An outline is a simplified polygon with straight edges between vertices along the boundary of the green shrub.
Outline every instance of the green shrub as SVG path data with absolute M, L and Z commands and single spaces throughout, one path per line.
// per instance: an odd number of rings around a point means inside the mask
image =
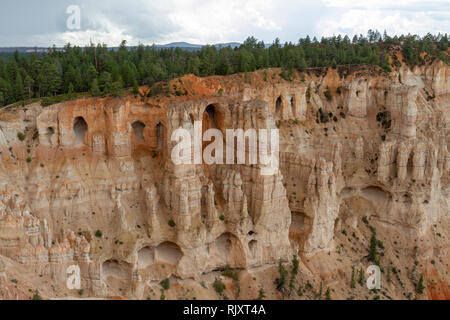
M 369 261 L 371 261 L 375 263 L 377 265 L 379 265 L 379 260 L 377 251 L 377 247 L 378 241 L 376 237 L 376 231 L 375 233 L 373 229 L 372 232 L 372 234 L 370 242 L 369 253 Z
M 359 279 L 358 281 L 361 286 L 363 286 L 364 280 L 365 280 L 364 277 L 364 272 L 362 268 L 359 271 Z
M 331 92 L 329 87 L 327 86 L 325 91 L 324 94 L 328 101 L 331 101 L 332 99 L 332 97 Z
M 263 289 L 261 288 L 260 287 L 259 293 L 258 300 L 262 300 L 266 297 Z
M 353 290 L 356 286 L 355 277 L 355 269 L 353 265 L 352 267 L 351 283 L 351 287 Z
M 17 136 L 20 141 L 24 141 L 25 140 L 25 136 L 22 132 L 18 132 L 17 135 Z
M 176 226 L 176 225 L 173 219 L 170 219 L 168 223 L 169 226 L 173 228 Z
M 170 279 L 168 278 L 163 280 L 160 283 L 161 287 L 165 290 L 169 290 L 170 288 Z
M 102 238 L 102 231 L 100 230 L 98 230 L 95 232 L 95 236 L 98 238 Z
M 311 88 L 308 86 L 306 93 L 306 97 L 309 103 L 311 96 Z
M 326 291 L 325 297 L 327 297 L 324 299 L 328 300 L 332 300 L 331 297 L 331 292 L 329 286 Z
M 292 266 L 292 275 L 295 276 L 298 274 L 299 266 L 299 261 L 296 255 L 293 255 Z
M 424 279 L 423 274 L 421 274 L 416 290 L 418 294 L 422 294 L 425 288 L 424 283 L 423 285 Z
M 286 279 L 288 272 L 284 266 L 281 260 L 281 258 L 279 262 L 279 266 L 278 270 L 279 272 L 279 277 L 275 279 L 275 283 L 277 288 L 277 290 L 281 291 L 285 285 L 286 283 Z
M 226 289 L 226 287 L 220 279 L 216 278 L 213 284 L 213 286 L 216 292 L 220 295 L 222 295 L 224 290 Z
M 42 297 L 40 295 L 38 290 L 35 290 L 35 291 L 32 297 L 32 300 L 42 300 Z
M 223 274 L 223 276 L 230 278 L 238 282 L 239 274 L 238 270 L 232 268 L 228 265 L 226 265 L 224 270 L 222 274 Z

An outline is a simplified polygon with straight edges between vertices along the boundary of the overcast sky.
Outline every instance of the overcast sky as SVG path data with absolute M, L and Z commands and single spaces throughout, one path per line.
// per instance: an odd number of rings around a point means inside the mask
M 241 42 L 251 35 L 270 44 L 277 36 L 283 41 L 295 41 L 307 35 L 316 36 L 339 34 L 366 34 L 368 29 L 386 30 L 390 35 L 408 33 L 423 35 L 429 33 L 450 33 L 450 0 L 358 0 L 184 0 L 42 0 L 36 1 L 24 0 L 0 1 L 0 46 L 61 46 L 68 42 L 79 45 L 88 44 L 90 40 L 95 43 L 105 43 L 111 46 L 117 46 L 124 38 L 131 46 L 139 43 L 148 44 L 160 44 L 178 41 L 202 44 L 236 41 Z M 67 21 L 70 15 L 65 12 L 70 5 L 79 5 L 81 13 L 81 30 L 71 30 L 67 29 Z

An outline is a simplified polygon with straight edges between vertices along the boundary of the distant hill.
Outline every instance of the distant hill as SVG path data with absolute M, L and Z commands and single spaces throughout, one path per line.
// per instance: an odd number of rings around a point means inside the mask
M 49 48 L 42 47 L 0 47 L 0 53 L 12 53 L 16 51 L 16 50 L 20 53 L 24 53 L 41 52 L 39 53 L 46 52 Z M 163 49 L 172 48 L 180 48 L 186 50 L 199 50 L 205 45 L 186 43 L 188 42 L 175 42 L 161 45 L 155 45 L 155 47 Z M 230 46 L 231 48 L 239 47 L 241 44 L 237 42 L 231 42 L 227 43 L 222 43 L 214 44 L 217 48 L 221 48 Z M 56 47 L 57 50 L 64 50 L 60 47 Z M 113 47 L 110 49 L 117 49 L 117 47 Z

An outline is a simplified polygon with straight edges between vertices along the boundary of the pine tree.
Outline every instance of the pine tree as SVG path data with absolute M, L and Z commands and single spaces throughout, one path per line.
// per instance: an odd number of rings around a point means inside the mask
M 70 83 L 69 85 L 68 92 L 68 96 L 70 100 L 73 96 L 74 92 L 74 87 L 72 83 Z
M 135 97 L 139 95 L 140 93 L 138 84 L 137 80 L 134 80 L 133 89 L 133 93 Z
M 111 92 L 110 93 L 115 97 L 119 97 L 121 95 L 123 86 L 122 85 L 121 81 L 116 81 L 112 84 L 111 88 Z
M 25 89 L 23 82 L 22 77 L 19 72 L 16 78 L 14 90 L 15 90 L 16 100 L 20 101 L 23 100 L 24 100 L 26 93 L 26 87 Z
M 59 74 L 58 67 L 53 63 L 47 63 L 43 65 L 42 80 L 42 84 L 44 95 L 56 95 L 61 86 L 61 78 Z
M 26 89 L 28 94 L 28 98 L 31 99 L 33 95 L 33 90 L 34 80 L 27 74 L 24 81 L 25 87 Z
M 99 85 L 100 89 L 104 94 L 108 94 L 111 93 L 112 79 L 111 74 L 108 72 L 103 72 L 100 76 L 99 81 Z
M 95 97 L 97 97 L 101 95 L 101 92 L 99 88 L 98 82 L 99 81 L 95 78 L 92 82 L 90 90 L 91 95 Z
M 95 78 L 96 80 L 97 76 L 97 72 L 94 66 L 94 65 L 91 64 L 86 71 L 85 78 L 86 83 L 85 87 L 87 88 L 91 88 L 92 85 Z

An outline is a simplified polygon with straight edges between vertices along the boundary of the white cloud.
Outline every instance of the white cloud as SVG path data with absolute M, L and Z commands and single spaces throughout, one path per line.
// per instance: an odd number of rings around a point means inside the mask
M 120 44 L 122 40 L 126 40 L 128 42 L 133 42 L 133 35 L 127 34 L 125 29 L 118 26 L 114 24 L 105 17 L 100 15 L 96 21 L 98 25 L 98 29 L 90 29 L 78 31 L 67 31 L 57 35 L 56 42 L 61 43 L 69 43 L 79 45 L 85 45 L 90 43 L 88 42 L 97 43 L 105 43 L 111 45 L 111 46 Z
M 352 9 L 360 8 L 371 9 L 377 8 L 378 9 L 382 8 L 405 7 L 409 7 L 412 5 L 419 3 L 424 3 L 424 0 L 398 0 L 394 1 L 390 0 L 364 0 L 360 1 L 348 0 L 324 0 L 325 6 Z
M 169 14 L 169 19 L 179 29 L 167 35 L 167 40 L 174 41 L 188 41 L 200 43 L 213 43 L 225 41 L 242 40 L 243 34 L 253 29 L 268 30 L 281 30 L 280 26 L 271 18 L 268 10 L 276 4 L 276 1 L 266 1 L 262 3 L 257 1 L 223 0 L 209 1 L 196 7 L 195 6 L 196 1 L 185 1 L 182 6 L 178 6 L 174 11 Z M 191 10 L 194 6 L 195 10 Z
M 94 43 L 103 42 L 111 46 L 117 45 L 124 39 L 133 45 L 140 42 L 146 44 L 184 41 L 201 44 L 234 41 L 242 41 L 248 36 L 252 35 L 259 39 L 271 42 L 277 37 L 284 41 L 297 41 L 299 37 L 339 34 L 365 34 L 368 29 L 387 30 L 389 34 L 412 33 L 420 34 L 446 32 L 450 29 L 450 2 L 441 0 L 426 1 L 412 0 L 359 0 L 322 0 L 318 1 L 304 0 L 116 0 L 101 1 L 83 0 L 41 0 L 37 3 L 26 0 L 0 1 L 0 46 L 50 46 L 54 44 L 61 46 L 68 42 L 78 45 L 87 45 L 91 39 Z M 66 29 L 66 9 L 69 4 L 81 5 L 82 27 L 80 31 L 72 32 Z
M 424 35 L 429 32 L 434 34 L 441 33 L 448 33 L 450 29 L 450 7 L 447 2 L 433 2 L 435 6 L 428 6 L 421 1 L 411 0 L 400 0 L 393 2 L 382 0 L 375 1 L 371 0 L 364 2 L 355 9 L 351 5 L 351 0 L 342 0 L 334 1 L 328 0 L 324 2 L 329 6 L 336 6 L 344 9 L 330 13 L 322 17 L 316 26 L 317 33 L 329 36 L 335 34 L 366 34 L 368 29 L 377 29 L 382 32 L 386 29 L 389 35 L 412 34 Z M 423 5 L 427 6 L 428 10 L 423 10 Z M 401 11 L 400 7 L 409 8 Z

